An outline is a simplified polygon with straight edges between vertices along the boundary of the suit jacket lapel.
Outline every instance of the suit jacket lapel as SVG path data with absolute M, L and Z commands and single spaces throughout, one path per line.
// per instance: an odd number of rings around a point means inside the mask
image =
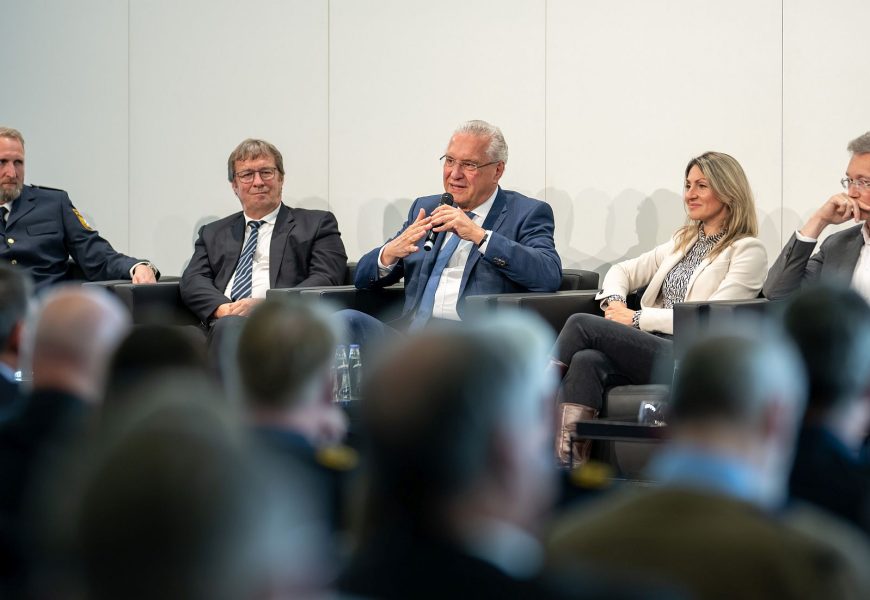
M 32 210 L 35 206 L 35 195 L 29 186 L 25 186 L 19 198 L 14 201 L 12 210 L 9 215 L 6 226 L 7 230 L 18 220 Z
M 503 190 L 499 187 L 498 192 L 493 202 L 493 204 L 482 226 L 486 230 L 497 231 L 506 217 L 507 213 L 506 196 Z M 482 255 L 474 246 L 469 255 L 460 284 L 459 297 L 462 298 L 470 275 L 477 263 L 481 259 Z
M 295 225 L 295 220 L 293 216 L 293 211 L 287 206 L 282 203 L 277 214 L 275 225 L 272 233 L 269 251 L 269 270 L 270 288 L 277 288 L 277 281 L 280 269 L 284 261 L 284 257 L 288 244 L 289 236 Z
M 841 251 L 835 252 L 828 252 L 828 256 L 826 256 L 826 261 L 830 259 L 833 264 L 831 266 L 835 268 L 836 272 L 851 275 L 854 271 L 856 266 L 862 249 L 865 243 L 861 229 L 857 228 L 856 235 L 849 236 L 844 240 Z
M 215 281 L 216 288 L 223 291 L 226 287 L 235 270 L 241 254 L 245 231 L 245 220 L 244 213 L 239 213 L 227 226 L 217 233 L 215 245 L 219 252 L 223 254 L 224 259 L 223 264 L 224 265 Z

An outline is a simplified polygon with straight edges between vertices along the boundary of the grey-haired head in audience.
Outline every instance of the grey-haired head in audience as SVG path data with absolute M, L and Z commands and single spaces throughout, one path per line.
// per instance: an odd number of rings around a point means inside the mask
M 367 526 L 371 528 L 399 521 L 429 533 L 460 537 L 457 521 L 471 521 L 490 510 L 490 516 L 523 528 L 533 528 L 551 500 L 552 469 L 548 453 L 553 390 L 556 384 L 545 368 L 553 334 L 542 322 L 527 315 L 510 313 L 464 324 L 461 328 L 431 329 L 402 341 L 377 363 L 367 385 L 363 413 L 371 481 Z

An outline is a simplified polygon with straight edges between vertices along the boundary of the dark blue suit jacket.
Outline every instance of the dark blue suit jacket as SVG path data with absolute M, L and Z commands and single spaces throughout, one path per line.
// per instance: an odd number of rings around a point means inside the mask
M 561 282 L 562 266 L 554 244 L 554 219 L 551 207 L 543 202 L 499 188 L 493 205 L 483 225 L 484 230 L 492 230 L 485 255 L 473 249 L 468 259 L 460 286 L 460 297 L 457 311 L 461 318 L 465 299 L 469 295 L 524 292 L 552 292 L 557 290 Z M 412 314 L 419 302 L 445 236 L 443 231 L 436 237 L 434 250 L 427 252 L 421 249 L 399 261 L 388 276 L 380 279 L 377 264 L 381 247 L 375 248 L 360 259 L 355 274 L 355 286 L 361 289 L 373 289 L 391 285 L 405 277 L 405 296 L 404 315 Z M 408 218 L 399 232 L 403 231 L 415 218 L 422 207 L 429 215 L 440 202 L 440 194 L 416 199 L 411 207 Z
M 68 261 L 71 256 L 88 280 L 130 279 L 130 270 L 139 260 L 119 253 L 103 238 L 80 218 L 65 191 L 34 186 L 24 186 L 21 195 L 14 202 L 6 224 L 6 236 L 0 242 L 0 259 L 25 268 L 31 275 L 38 289 L 68 278 Z

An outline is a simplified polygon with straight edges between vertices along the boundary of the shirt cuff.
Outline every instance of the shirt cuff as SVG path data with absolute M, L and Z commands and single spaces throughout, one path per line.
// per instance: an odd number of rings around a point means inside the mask
M 377 261 L 379 277 L 380 278 L 386 277 L 395 267 L 397 263 L 395 263 L 392 265 L 384 265 L 381 261 L 381 256 L 386 244 L 379 250 Z
M 626 305 L 626 298 L 619 294 L 611 294 L 602 299 L 599 305 L 602 310 L 606 310 L 610 302 L 621 302 Z
M 141 265 L 146 265 L 151 269 L 154 274 L 156 279 L 158 271 L 155 266 L 149 261 L 141 261 L 134 264 L 131 268 L 129 272 L 130 278 L 132 281 L 134 274 L 134 272 L 137 267 Z
M 481 245 L 477 247 L 481 254 L 485 254 L 485 253 L 492 238 L 492 230 L 485 230 L 486 240 Z
M 800 233 L 800 231 L 799 230 L 795 232 L 795 236 L 798 241 L 805 242 L 810 242 L 814 243 L 818 241 L 817 238 L 812 238 L 804 235 Z

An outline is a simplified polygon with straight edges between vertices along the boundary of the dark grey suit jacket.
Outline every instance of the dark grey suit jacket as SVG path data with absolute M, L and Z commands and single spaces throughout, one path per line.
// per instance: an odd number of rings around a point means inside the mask
M 347 257 L 335 217 L 331 212 L 287 207 L 281 204 L 271 239 L 269 256 L 270 288 L 338 285 L 344 281 L 347 265 Z M 241 253 L 245 230 L 245 218 L 241 211 L 230 216 L 208 224 L 200 229 L 192 257 L 181 278 L 180 291 L 183 302 L 206 324 L 217 307 L 231 301 L 223 293 L 234 272 Z
M 794 233 L 770 269 L 762 291 L 765 297 L 772 300 L 784 298 L 795 292 L 804 286 L 820 281 L 849 285 L 864 242 L 861 230 L 863 223 L 829 236 L 822 244 L 817 253 L 812 254 L 816 243 L 799 241 Z

